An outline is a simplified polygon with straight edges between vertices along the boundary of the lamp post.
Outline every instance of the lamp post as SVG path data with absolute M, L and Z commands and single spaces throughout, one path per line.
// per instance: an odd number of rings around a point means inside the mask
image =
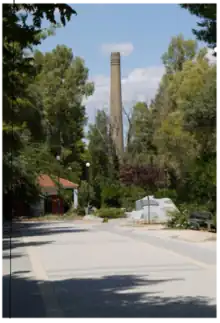
M 58 191 L 58 209 L 60 216 L 61 214 L 60 199 L 60 175 L 59 173 L 58 182 L 58 186 L 59 184 Z M 59 154 L 58 156 L 57 154 L 56 159 L 59 163 L 61 159 L 60 155 Z
M 90 163 L 88 162 L 86 162 L 86 166 L 87 172 L 86 172 L 88 187 L 88 201 L 87 210 L 87 214 L 89 214 L 89 209 L 90 195 L 89 179 L 89 171 Z

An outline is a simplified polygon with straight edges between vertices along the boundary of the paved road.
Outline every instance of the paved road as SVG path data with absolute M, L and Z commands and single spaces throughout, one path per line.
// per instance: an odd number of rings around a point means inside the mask
M 13 225 L 13 231 L 11 261 L 12 276 L 9 276 L 10 270 L 9 238 L 5 236 L 3 243 L 3 317 L 21 317 L 216 317 L 216 282 L 215 249 L 197 244 L 180 242 L 174 239 L 162 238 L 152 232 L 143 232 L 120 226 L 115 223 L 106 224 L 74 222 L 48 224 L 33 224 Z

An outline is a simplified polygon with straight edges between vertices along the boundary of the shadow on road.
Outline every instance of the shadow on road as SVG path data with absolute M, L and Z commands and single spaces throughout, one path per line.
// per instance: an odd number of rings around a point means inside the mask
M 2 247 L 3 251 L 13 250 L 16 248 L 21 248 L 35 246 L 33 247 L 40 246 L 54 242 L 50 240 L 40 241 L 36 241 L 24 242 L 18 238 L 25 237 L 45 236 L 51 236 L 57 234 L 76 233 L 83 232 L 87 232 L 88 230 L 81 229 L 70 227 L 71 228 L 65 227 L 55 226 L 54 222 L 52 227 L 50 222 L 49 226 L 47 223 L 13 223 L 11 228 L 9 223 L 5 224 L 7 225 L 3 225 L 3 240 Z M 11 255 L 3 253 L 3 259 L 18 258 L 22 256 L 22 254 L 11 254 Z M 9 240 L 11 236 L 11 241 Z
M 53 295 L 57 299 L 57 303 L 62 310 L 62 317 L 83 317 L 91 318 L 99 317 L 113 318 L 122 317 L 170 318 L 191 318 L 216 317 L 216 306 L 208 304 L 208 299 L 201 297 L 178 297 L 170 298 L 162 296 L 163 292 L 163 284 L 169 280 L 152 280 L 130 275 L 120 275 L 108 276 L 100 278 L 88 278 L 84 279 L 80 278 L 51 281 L 36 281 L 15 275 L 11 277 L 11 317 L 47 317 L 43 300 L 39 291 L 39 283 L 41 287 L 41 291 L 50 289 L 49 295 Z M 3 276 L 3 317 L 9 317 L 9 296 L 8 289 L 10 276 Z M 157 284 L 157 292 L 148 291 L 148 286 Z M 48 304 L 51 304 L 51 300 L 47 298 Z
M 67 226 L 61 227 L 60 225 L 56 227 L 56 225 L 55 227 L 56 222 L 54 223 L 50 222 L 50 224 L 46 223 L 22 223 L 16 222 L 12 224 L 12 228 L 11 229 L 9 222 L 8 224 L 3 226 L 3 238 L 9 238 L 10 236 L 13 238 L 20 237 L 21 235 L 25 237 L 31 237 L 36 236 L 49 235 L 67 233 L 73 233 L 85 232 L 89 231 L 85 229 L 81 229 L 70 227 L 68 228 Z M 50 225 L 53 224 L 53 226 Z

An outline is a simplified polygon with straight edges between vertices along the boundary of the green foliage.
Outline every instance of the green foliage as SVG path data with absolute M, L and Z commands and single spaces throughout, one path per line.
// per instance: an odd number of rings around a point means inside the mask
M 37 78 L 37 83 L 41 90 L 45 116 L 45 120 L 47 127 L 47 139 L 52 155 L 60 154 L 64 166 L 71 167 L 75 163 L 74 167 L 79 167 L 82 163 L 81 156 L 84 151 L 84 144 L 82 140 L 84 134 L 83 129 L 86 121 L 85 112 L 85 108 L 82 103 L 83 99 L 93 94 L 93 84 L 87 81 L 88 75 L 88 69 L 86 68 L 82 59 L 78 57 L 73 57 L 72 50 L 64 46 L 58 46 L 51 52 L 44 54 L 35 53 L 36 60 L 36 66 L 39 71 Z
M 216 18 L 216 13 L 217 5 L 213 3 L 208 3 L 210 4 L 181 4 L 180 6 L 183 8 L 188 9 L 191 14 L 195 15 L 201 19 L 203 19 L 201 21 L 197 23 L 197 24 L 200 29 L 198 30 L 193 29 L 193 32 L 196 36 L 198 40 L 203 41 L 207 43 L 213 48 L 216 46 L 216 35 L 217 31 Z
M 103 221 L 101 222 L 106 223 L 108 222 L 108 218 L 103 218 Z
M 117 208 L 121 206 L 121 189 L 120 185 L 114 184 L 116 185 L 107 186 L 103 187 L 102 192 L 102 205 L 105 207 L 110 207 Z
M 83 181 L 82 181 L 79 188 L 78 193 L 79 205 L 84 208 L 88 206 L 88 202 L 91 206 L 91 203 L 94 198 L 94 190 L 92 186 L 87 183 L 89 182 Z
M 120 208 L 101 208 L 95 212 L 95 215 L 104 219 L 114 219 L 121 218 L 125 217 L 125 213 L 124 209 Z
M 164 188 L 162 189 L 157 190 L 154 194 L 155 198 L 170 198 L 175 204 L 177 200 L 177 192 L 175 190 L 171 189 Z
M 203 205 L 195 203 L 191 203 L 193 204 L 182 204 L 178 205 L 179 211 L 170 212 L 169 215 L 169 219 L 167 223 L 167 226 L 171 228 L 179 228 L 186 229 L 190 227 L 189 221 L 189 217 L 192 212 L 199 211 L 207 211 L 207 205 Z
M 188 214 L 183 211 L 184 212 L 173 211 L 175 212 L 170 212 L 169 216 L 169 220 L 167 222 L 167 226 L 170 228 L 174 228 L 185 229 L 189 228 L 188 219 Z
M 71 190 L 65 189 L 61 189 L 60 192 L 60 194 L 63 199 L 68 206 L 69 207 L 71 207 L 73 200 L 73 191 Z
M 57 8 L 60 13 L 61 22 L 64 26 L 75 12 L 70 6 L 63 4 L 3 4 L 3 144 L 4 148 L 3 153 L 3 172 L 4 176 L 3 181 L 4 202 L 17 198 L 28 203 L 36 199 L 39 194 L 39 190 L 36 179 L 39 174 L 46 169 L 52 169 L 56 162 L 50 155 L 49 152 L 44 151 L 45 134 L 44 111 L 43 102 L 41 94 L 41 90 L 36 81 L 38 70 L 35 65 L 34 59 L 32 54 L 34 46 L 39 44 L 47 35 L 51 35 L 56 27 L 55 15 L 54 13 Z M 44 17 L 53 25 L 47 30 L 43 29 L 41 25 Z M 33 19 L 28 22 L 27 17 L 31 12 Z M 42 155 L 45 157 L 41 160 Z
M 88 69 L 81 58 L 73 56 L 73 51 L 65 46 L 57 46 L 52 52 L 44 53 L 32 50 L 47 37 L 54 34 L 56 29 L 67 23 L 75 12 L 70 6 L 63 4 L 17 4 L 13 5 L 3 4 L 3 189 L 5 206 L 16 195 L 27 203 L 35 199 L 40 194 L 36 179 L 39 174 L 45 173 L 66 178 L 81 185 L 79 191 L 79 200 L 81 209 L 88 205 L 115 207 L 124 207 L 129 210 L 134 206 L 135 201 L 145 195 L 146 190 L 157 197 L 167 196 L 178 203 L 205 205 L 207 209 L 216 215 L 216 66 L 210 64 L 205 57 L 206 49 L 197 50 L 197 43 L 193 40 L 185 40 L 181 35 L 173 37 L 166 52 L 162 57 L 165 69 L 157 94 L 150 105 L 143 102 L 136 102 L 128 118 L 129 124 L 126 152 L 119 162 L 110 133 L 109 116 L 103 111 L 98 111 L 94 125 L 89 126 L 88 138 L 89 143 L 87 148 L 83 140 L 85 126 L 87 121 L 84 103 L 84 99 L 93 94 L 94 86 L 88 79 Z M 199 25 L 202 29 L 194 31 L 198 39 L 206 41 L 211 47 L 216 46 L 216 5 L 207 5 L 187 4 L 182 6 L 202 19 Z M 44 16 L 50 24 L 48 30 L 41 27 Z M 91 166 L 88 174 L 85 165 L 86 160 L 90 162 Z M 185 215 L 178 220 L 178 224 L 183 225 Z M 33 22 L 28 22 L 28 14 L 32 14 Z M 59 163 L 55 158 L 58 153 L 62 157 Z M 70 204 L 70 196 L 65 196 L 65 200 Z M 58 8 L 60 19 L 54 13 Z
M 195 203 L 199 206 L 206 204 L 206 208 L 215 214 L 216 207 L 216 66 L 209 63 L 206 57 L 207 49 L 198 49 L 196 41 L 184 39 L 181 35 L 172 38 L 167 51 L 162 57 L 166 70 L 159 87 L 158 92 L 149 107 L 145 102 L 137 102 L 131 112 L 131 116 L 127 116 L 129 125 L 126 150 L 120 164 L 120 170 L 112 163 L 113 159 L 109 149 L 110 141 L 108 130 L 108 118 L 105 112 L 98 113 L 95 125 L 90 127 L 89 138 L 89 155 L 92 161 L 92 184 L 97 190 L 97 200 L 103 200 L 98 206 L 122 206 L 129 210 L 133 208 L 136 200 L 140 198 L 138 190 L 142 188 L 143 197 L 147 192 L 159 197 L 169 197 L 178 205 L 184 203 L 188 205 Z M 184 224 L 184 216 L 177 221 L 180 226 Z M 118 177 L 120 181 L 118 185 Z
M 97 184 L 98 183 L 102 186 L 114 184 L 118 177 L 118 162 L 110 134 L 109 129 L 109 122 L 107 114 L 103 111 L 98 111 L 96 117 L 95 124 L 89 126 L 88 138 L 89 142 L 88 149 L 89 160 L 91 161 L 91 172 L 92 182 Z
M 79 205 L 76 211 L 77 215 L 81 216 L 85 216 L 85 208 L 80 206 Z
M 126 149 L 128 154 L 127 153 L 127 158 L 137 162 L 143 162 L 150 161 L 151 154 L 154 154 L 154 147 L 152 142 L 153 136 L 152 114 L 146 103 L 142 102 L 138 102 L 133 108 L 128 132 L 128 140 Z
M 122 186 L 121 191 L 121 206 L 127 210 L 128 212 L 133 210 L 134 208 L 135 210 L 135 202 L 140 199 L 146 196 L 146 192 L 143 188 L 135 186 Z
M 163 54 L 162 59 L 162 60 L 167 71 L 167 73 L 174 73 L 183 69 L 183 65 L 185 61 L 191 60 L 195 57 L 196 53 L 197 43 L 193 40 L 184 40 L 183 36 L 181 35 L 176 36 L 178 37 L 173 37 L 166 53 Z

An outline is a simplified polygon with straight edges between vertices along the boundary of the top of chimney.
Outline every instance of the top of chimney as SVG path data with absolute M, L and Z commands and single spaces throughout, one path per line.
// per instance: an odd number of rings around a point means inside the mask
M 120 65 L 120 52 L 112 52 L 111 55 L 111 65 Z

